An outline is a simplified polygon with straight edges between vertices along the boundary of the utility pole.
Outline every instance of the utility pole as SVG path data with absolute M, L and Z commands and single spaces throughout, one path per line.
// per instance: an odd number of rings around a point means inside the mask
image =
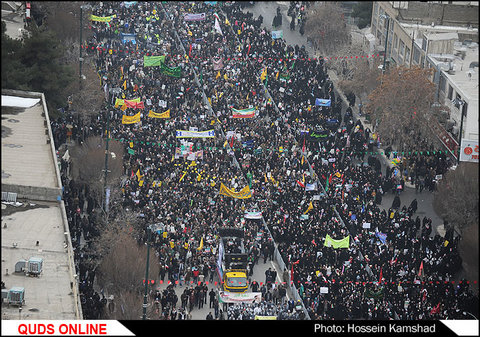
M 149 262 L 149 257 L 150 237 L 152 228 L 150 227 L 151 226 L 147 227 L 147 253 L 146 266 L 145 281 L 144 279 L 145 287 L 144 297 L 143 308 L 143 315 L 142 319 L 145 320 L 147 319 L 146 310 L 147 312 L 147 302 L 148 286 L 148 282 Z
M 107 193 L 107 184 L 108 166 L 109 146 L 110 133 L 109 129 L 110 119 L 110 112 L 108 108 L 106 112 L 107 116 L 106 135 L 106 141 L 105 158 L 104 179 L 104 183 L 105 203 L 105 212 L 108 213 L 108 204 L 109 200 Z M 107 106 L 109 106 L 109 104 L 107 101 Z
M 460 161 L 461 144 L 462 140 L 463 126 L 465 113 L 464 108 L 464 106 L 466 102 L 462 99 L 458 100 L 456 97 L 455 99 L 451 101 L 456 105 L 459 105 L 460 117 L 461 121 L 460 122 L 460 126 L 458 140 L 458 146 L 457 161 L 457 165 L 459 165 Z
M 82 89 L 82 64 L 83 60 L 82 55 L 82 43 L 83 39 L 82 35 L 83 31 L 83 6 L 80 6 L 80 37 L 79 60 L 79 87 L 81 91 Z

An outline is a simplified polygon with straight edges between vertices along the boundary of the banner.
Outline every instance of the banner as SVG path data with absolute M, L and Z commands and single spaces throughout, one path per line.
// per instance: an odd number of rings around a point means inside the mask
M 472 162 L 479 163 L 479 150 L 478 141 L 465 139 L 462 139 L 461 143 L 460 156 L 460 161 L 468 162 Z
M 244 218 L 249 219 L 261 219 L 262 217 L 262 212 L 249 212 L 247 211 L 244 216 Z
M 143 102 L 139 102 L 133 101 L 125 100 L 125 104 L 127 108 L 138 109 L 145 109 L 144 104 Z
M 272 38 L 274 39 L 283 38 L 283 30 L 280 30 L 276 31 L 272 31 Z
M 201 21 L 205 20 L 206 16 L 206 13 L 199 13 L 195 14 L 185 14 L 184 17 L 184 21 Z
M 387 234 L 381 233 L 383 232 L 376 232 L 375 234 L 377 238 L 381 241 L 382 244 L 385 244 L 386 242 Z
M 305 191 L 312 191 L 317 190 L 317 182 L 312 183 L 314 184 L 308 184 L 308 182 L 305 186 Z
M 241 110 L 239 110 L 232 108 L 233 116 L 231 117 L 236 118 L 253 118 L 255 115 L 255 108 L 249 108 Z
M 257 302 L 255 303 L 260 303 L 262 295 L 262 293 L 260 292 L 255 292 L 235 293 L 223 291 L 220 291 L 218 296 L 219 300 L 219 303 L 252 303 Z
M 165 62 L 165 55 L 161 55 L 159 56 L 144 56 L 144 67 L 161 66 L 161 64 Z
M 114 15 L 106 17 L 101 17 L 93 15 L 92 14 L 90 18 L 92 21 L 103 22 L 110 22 L 112 19 L 116 17 L 116 15 Z
M 221 58 L 217 60 L 214 59 L 212 60 L 213 64 L 213 70 L 217 71 L 218 70 L 223 69 L 224 65 L 223 64 L 223 58 Z
M 342 239 L 337 240 L 333 239 L 327 234 L 327 237 L 326 235 L 324 246 L 329 247 L 333 247 L 334 249 L 341 248 L 349 248 L 349 240 L 350 236 L 348 236 Z
M 365 297 L 370 298 L 379 299 L 377 298 L 382 298 L 384 295 L 384 288 L 381 288 L 376 292 L 371 289 L 367 289 L 365 292 Z
M 326 99 L 316 98 L 315 105 L 319 106 L 323 106 L 330 107 L 331 105 L 331 101 L 330 99 Z
M 219 194 L 232 197 L 238 199 L 245 199 L 250 198 L 252 197 L 250 189 L 248 185 L 246 185 L 243 189 L 238 192 L 236 192 L 232 189 L 227 188 L 222 182 L 221 184 Z
M 168 66 L 163 63 L 160 64 L 162 74 L 166 74 L 165 75 L 178 78 L 182 76 L 181 69 L 179 66 L 172 68 Z
M 132 116 L 123 115 L 122 118 L 122 124 L 132 124 L 140 122 L 141 117 L 141 113 L 139 111 L 136 115 Z
M 170 118 L 170 109 L 168 109 L 168 110 L 162 113 L 156 113 L 151 110 L 149 112 L 148 117 L 155 118 Z
M 134 33 L 120 33 L 120 37 L 122 41 L 122 43 L 131 42 L 132 44 L 136 44 L 136 34 Z
M 180 130 L 176 130 L 176 138 L 215 138 L 215 130 L 211 129 L 213 130 L 203 131 L 194 131 Z
M 122 106 L 127 103 L 125 102 L 134 103 L 138 103 L 140 102 L 140 98 L 136 98 L 132 100 L 128 100 L 117 98 L 116 99 L 115 104 L 115 108 L 118 108 L 118 106 Z

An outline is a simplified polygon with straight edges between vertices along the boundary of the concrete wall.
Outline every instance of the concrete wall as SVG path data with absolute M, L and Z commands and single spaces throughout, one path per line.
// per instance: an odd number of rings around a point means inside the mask
M 450 4 L 442 4 L 413 1 L 408 3 L 408 9 L 398 9 L 398 21 L 412 21 L 416 23 L 441 25 L 464 26 L 472 25 L 472 27 L 478 27 L 478 6 L 470 6 Z
M 10 192 L 17 193 L 17 198 L 24 199 L 34 200 L 49 201 L 59 201 L 58 197 L 62 198 L 61 197 L 62 193 L 62 188 L 51 188 L 31 186 L 26 186 L 7 184 L 2 183 L 2 192 Z

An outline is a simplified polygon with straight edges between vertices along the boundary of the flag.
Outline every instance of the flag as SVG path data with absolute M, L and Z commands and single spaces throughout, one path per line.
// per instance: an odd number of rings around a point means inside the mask
M 298 180 L 297 179 L 297 184 L 301 186 L 303 188 L 305 188 L 305 185 L 301 182 Z
M 203 249 L 203 238 L 202 236 L 199 247 L 198 246 L 197 250 L 199 250 L 199 251 Z
M 433 308 L 432 309 L 430 313 L 431 315 L 436 314 L 440 311 L 440 306 L 441 302 L 440 302 L 437 304 L 438 305 Z
M 140 180 L 143 176 L 142 174 L 141 176 L 139 169 L 138 169 L 136 173 L 137 178 Z
M 313 205 L 311 200 L 307 209 L 303 214 L 307 214 L 309 211 L 313 209 Z
M 423 259 L 419 268 L 419 272 L 418 275 L 419 277 L 424 276 L 424 272 Z
M 125 91 L 126 89 L 126 79 L 123 84 L 123 87 Z
M 292 263 L 291 270 L 291 280 L 292 282 L 294 278 L 293 277 L 293 266 L 299 263 L 301 261 L 297 260 L 296 262 Z
M 262 81 L 266 79 L 267 75 L 267 67 L 265 67 L 261 74 L 260 78 Z
M 381 284 L 381 282 L 383 278 L 383 267 L 381 267 L 379 278 L 378 284 Z
M 250 108 L 239 110 L 232 108 L 232 114 L 233 112 L 232 118 L 253 118 L 255 115 L 255 108 Z
M 216 16 L 215 21 L 215 30 L 221 35 L 223 35 L 223 33 L 220 26 L 219 21 Z

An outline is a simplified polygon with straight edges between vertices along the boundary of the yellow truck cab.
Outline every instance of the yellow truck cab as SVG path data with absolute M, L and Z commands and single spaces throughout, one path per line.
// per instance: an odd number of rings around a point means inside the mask
M 220 238 L 219 243 L 217 266 L 217 270 L 219 277 L 222 281 L 224 290 L 230 292 L 243 293 L 248 290 L 248 285 L 247 270 L 246 270 L 248 255 L 245 251 L 243 240 L 244 238 L 244 230 L 240 228 L 229 227 L 218 228 Z

